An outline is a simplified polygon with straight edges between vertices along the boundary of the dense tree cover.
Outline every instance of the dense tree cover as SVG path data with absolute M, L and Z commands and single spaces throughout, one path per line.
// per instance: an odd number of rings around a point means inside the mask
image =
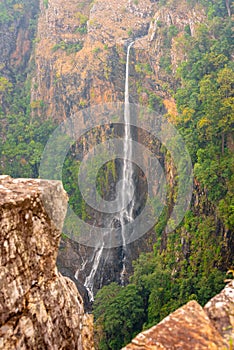
M 134 325 L 134 312 L 143 304 L 143 312 L 140 320 L 143 321 L 143 330 L 155 324 L 171 312 L 191 299 L 195 299 L 202 305 L 223 288 L 226 270 L 234 263 L 233 257 L 226 256 L 227 238 L 233 236 L 234 220 L 233 181 L 233 142 L 231 134 L 234 120 L 233 93 L 234 72 L 233 72 L 230 7 L 230 2 L 222 0 L 216 1 L 188 1 L 192 6 L 199 2 L 207 9 L 207 22 L 199 25 L 193 38 L 188 27 L 185 28 L 184 34 L 177 37 L 175 27 L 166 33 L 164 46 L 166 54 L 160 62 L 162 68 L 170 74 L 171 70 L 169 53 L 172 37 L 182 44 L 186 58 L 179 66 L 176 73 L 178 83 L 173 94 L 177 104 L 178 116 L 175 121 L 177 127 L 185 140 L 193 160 L 196 190 L 193 201 L 192 209 L 187 213 L 183 222 L 179 228 L 166 237 L 166 245 L 161 243 L 163 236 L 165 241 L 165 234 L 163 230 L 168 217 L 168 209 L 164 211 L 155 229 L 157 240 L 152 253 L 141 255 L 134 265 L 134 273 L 131 279 L 131 288 L 135 287 L 139 300 L 127 309 L 127 317 L 130 323 Z M 121 344 L 111 343 L 112 338 L 118 339 L 124 328 L 124 320 L 118 316 L 117 302 L 121 294 L 121 305 L 125 305 L 128 298 L 124 291 L 129 287 L 116 289 L 116 285 L 111 285 L 98 292 L 94 307 L 94 314 L 97 326 L 96 331 L 100 349 L 118 349 L 128 342 L 129 336 L 121 338 Z M 131 338 L 140 327 L 132 328 Z M 103 293 L 108 293 L 110 298 L 102 298 Z M 160 1 L 161 5 L 168 3 L 174 1 Z M 112 317 L 116 314 L 116 320 Z
M 38 169 L 42 152 L 50 134 L 55 126 L 51 120 L 47 120 L 43 122 L 38 118 L 33 118 L 31 114 L 31 109 L 33 106 L 30 101 L 31 79 L 31 72 L 33 68 L 33 60 L 27 67 L 23 65 L 10 66 L 6 64 L 9 69 L 5 69 L 4 64 L 0 67 L 0 133 L 1 137 L 0 146 L 0 173 L 8 174 L 14 177 L 38 177 Z M 10 31 L 17 32 L 17 22 L 30 13 L 34 16 L 36 11 L 34 2 L 29 2 L 25 0 L 5 0 L 0 3 L 0 25 L 4 27 L 6 23 L 9 27 Z M 29 35 L 34 36 L 37 23 L 32 19 L 29 25 Z
M 0 3 L 0 25 L 4 24 L 8 24 L 16 20 L 18 21 L 27 11 L 31 9 L 31 5 L 29 1 L 27 0 L 2 0 Z M 10 27 L 10 30 L 13 30 L 13 27 Z
M 131 336 L 140 331 L 144 321 L 145 316 L 143 300 L 137 288 L 134 284 L 130 284 L 124 288 L 120 287 L 117 283 L 111 283 L 110 285 L 103 287 L 96 297 L 94 314 L 98 321 L 96 327 L 100 327 L 98 332 L 96 341 L 100 344 L 100 349 L 120 349 L 123 344 L 126 344 L 131 341 Z
M 0 121 L 1 119 L 0 134 L 2 135 L 0 145 L 0 162 L 0 172 L 16 177 L 38 177 L 38 173 L 41 155 L 48 138 L 54 127 L 52 121 L 48 120 L 42 123 L 38 118 L 32 118 L 30 110 L 30 97 L 24 89 L 20 91 L 18 89 L 12 93 L 7 92 L 7 96 L 4 98 L 11 100 L 10 107 L 6 111 L 0 110 Z

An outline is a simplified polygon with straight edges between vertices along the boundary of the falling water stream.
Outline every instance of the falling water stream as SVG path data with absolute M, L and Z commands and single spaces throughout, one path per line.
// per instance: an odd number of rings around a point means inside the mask
M 132 141 L 130 123 L 130 116 L 129 93 L 129 59 L 131 47 L 133 46 L 134 42 L 132 42 L 128 45 L 127 52 L 126 65 L 125 88 L 125 94 L 124 117 L 124 152 L 123 156 L 124 160 L 123 162 L 122 181 L 122 207 L 124 208 L 120 213 L 119 219 L 121 224 L 122 248 L 122 261 L 123 265 L 120 277 L 121 284 L 124 285 L 125 281 L 126 267 L 126 231 L 125 227 L 126 223 L 133 221 L 133 215 L 134 197 L 133 199 L 134 187 L 132 177 L 133 176 L 132 157 Z
M 94 284 L 94 280 L 102 255 L 104 247 L 104 241 L 101 246 L 102 247 L 97 248 L 96 252 L 95 250 L 95 255 L 92 267 L 90 274 L 86 277 L 84 285 L 86 288 L 88 292 L 89 298 L 91 302 L 94 301 L 94 295 L 93 290 Z
M 131 160 L 132 158 L 132 150 L 130 122 L 129 88 L 129 62 L 130 50 L 134 42 L 131 42 L 127 48 L 126 66 L 125 87 L 125 93 L 124 116 L 124 145 L 122 177 L 121 202 L 123 210 L 121 210 L 118 218 L 116 218 L 121 224 L 122 253 L 122 269 L 120 275 L 120 282 L 123 287 L 125 283 L 126 267 L 126 255 L 127 251 L 126 242 L 126 230 L 125 225 L 133 220 L 133 212 L 134 200 L 133 196 L 134 192 L 134 187 L 132 178 L 133 174 L 133 169 Z M 90 301 L 94 301 L 94 280 L 102 258 L 104 247 L 104 236 L 98 246 L 97 246 L 91 259 L 92 265 L 91 271 L 85 280 L 84 285 L 87 289 Z M 78 269 L 75 275 L 75 278 L 79 279 L 79 272 L 83 271 L 85 267 L 87 262 L 86 262 L 81 269 Z

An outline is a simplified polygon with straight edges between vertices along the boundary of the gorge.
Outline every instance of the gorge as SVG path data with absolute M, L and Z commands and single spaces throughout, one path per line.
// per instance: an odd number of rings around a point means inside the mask
M 119 349 L 128 343 L 137 333 L 154 325 L 187 301 L 196 300 L 203 306 L 224 287 L 226 272 L 234 267 L 233 198 L 233 79 L 232 5 L 230 1 L 192 0 L 111 0 L 80 1 L 44 0 L 3 0 L 0 5 L 0 119 L 0 174 L 8 174 L 14 178 L 39 178 L 44 148 L 59 125 L 69 125 L 69 118 L 74 117 L 74 124 L 70 124 L 72 132 L 87 130 L 70 147 L 62 165 L 57 164 L 55 158 L 50 160 L 55 174 L 53 180 L 61 172 L 63 185 L 69 197 L 69 206 L 78 218 L 90 226 L 90 237 L 95 236 L 95 242 L 89 245 L 79 239 L 79 227 L 71 220 L 67 231 L 63 230 L 57 261 L 58 270 L 76 283 L 85 302 L 85 311 L 94 312 L 96 332 L 95 341 L 101 349 Z M 177 138 L 168 137 L 167 146 L 158 138 L 153 136 L 155 129 L 162 131 L 163 118 L 178 131 L 185 143 L 192 162 L 194 180 L 190 206 L 180 224 L 169 232 L 167 228 L 181 213 L 176 204 L 180 194 L 180 181 L 187 187 L 187 178 L 179 175 L 180 170 L 186 168 L 185 153 L 181 152 L 182 161 L 178 164 L 169 149 L 177 148 Z M 92 152 L 95 156 L 90 173 L 96 173 L 96 191 L 99 197 L 110 204 L 108 213 L 99 212 L 85 201 L 77 183 L 78 174 L 83 162 Z M 147 203 L 150 185 L 152 190 L 160 200 L 150 200 L 150 204 L 159 214 L 153 226 L 142 236 L 130 241 L 132 223 L 141 215 Z M 111 158 L 96 169 L 108 151 L 112 142 L 123 142 L 121 157 Z M 134 126 L 135 119 L 144 122 L 147 113 L 153 118 L 152 130 Z M 137 144 L 145 148 L 153 157 L 147 157 L 147 151 L 142 152 L 141 167 L 133 160 Z M 64 139 L 60 138 L 55 146 L 58 154 L 62 153 Z M 109 210 L 116 201 L 121 209 L 115 212 Z M 104 145 L 102 156 L 97 150 L 99 145 Z M 165 193 L 160 192 L 160 187 L 165 181 Z M 103 229 L 105 233 L 99 237 L 97 232 Z M 183 199 L 189 201 L 189 193 L 185 194 Z M 91 183 L 86 192 L 92 192 Z M 122 119 L 118 124 L 118 112 Z M 154 181 L 148 181 L 148 173 Z M 119 244 L 110 244 L 111 239 Z M 108 230 L 114 235 L 105 234 Z

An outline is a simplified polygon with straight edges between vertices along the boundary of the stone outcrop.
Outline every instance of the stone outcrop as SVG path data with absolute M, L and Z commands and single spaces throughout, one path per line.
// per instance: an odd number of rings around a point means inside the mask
M 123 350 L 151 350 L 164 350 L 162 349 L 174 350 L 179 349 L 188 350 L 192 349 L 196 350 L 208 350 L 206 349 L 218 350 L 233 349 L 234 335 L 234 281 L 233 281 L 225 287 L 222 292 L 213 298 L 205 305 L 204 309 L 195 301 L 191 301 L 168 316 L 157 325 L 148 330 L 141 333 L 134 338 L 130 344 L 126 346 Z
M 82 299 L 74 283 L 68 278 L 64 277 L 57 271 L 56 260 L 63 221 L 66 213 L 67 201 L 67 196 L 60 182 L 30 179 L 12 179 L 7 176 L 0 176 L 0 225 L 1 229 L 0 246 L 0 337 L 0 349 L 70 349 L 93 349 L 92 332 L 92 316 L 85 315 Z
M 204 308 L 209 317 L 212 321 L 216 328 L 222 336 L 226 339 L 229 344 L 234 344 L 234 280 L 228 284 L 221 292 L 221 293 L 217 295 L 213 298 L 206 304 Z

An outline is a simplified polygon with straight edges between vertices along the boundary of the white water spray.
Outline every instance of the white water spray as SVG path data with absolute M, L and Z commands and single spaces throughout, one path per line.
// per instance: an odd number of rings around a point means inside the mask
M 88 264 L 92 263 L 92 267 L 89 274 L 85 279 L 84 286 L 86 287 L 88 294 L 90 302 L 94 302 L 94 280 L 101 260 L 104 247 L 104 236 L 103 239 L 98 245 L 95 249 L 92 255 L 93 256 L 82 263 L 82 267 L 77 270 L 74 277 L 78 280 L 79 278 L 80 273 L 82 273 L 86 268 Z M 92 231 L 96 230 L 95 229 L 95 222 L 92 228 Z

